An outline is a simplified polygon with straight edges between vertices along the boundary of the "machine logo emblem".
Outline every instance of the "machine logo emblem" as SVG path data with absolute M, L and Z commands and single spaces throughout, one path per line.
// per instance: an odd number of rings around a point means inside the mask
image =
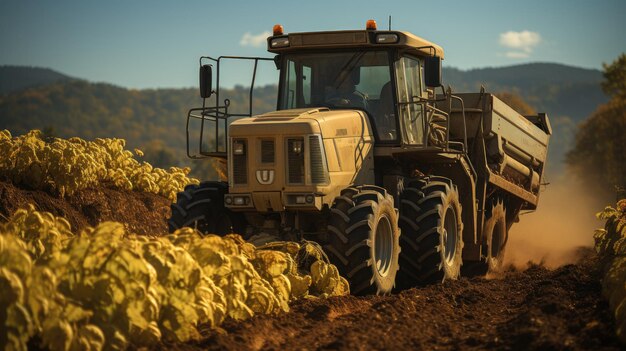
M 256 176 L 257 180 L 260 184 L 267 185 L 272 184 L 274 180 L 274 170 L 257 170 L 256 172 Z

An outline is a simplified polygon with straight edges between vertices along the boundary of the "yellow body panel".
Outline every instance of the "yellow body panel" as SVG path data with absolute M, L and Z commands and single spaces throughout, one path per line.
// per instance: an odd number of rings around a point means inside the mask
M 258 212 L 281 211 L 287 207 L 286 198 L 289 194 L 315 194 L 315 200 L 311 205 L 295 206 L 302 210 L 319 210 L 325 204 L 330 205 L 335 197 L 339 195 L 340 191 L 351 184 L 374 184 L 373 159 L 373 144 L 374 140 L 369 122 L 365 113 L 357 110 L 330 110 L 326 108 L 309 108 L 277 111 L 235 121 L 229 127 L 229 138 L 247 140 L 247 184 L 235 184 L 230 182 L 230 194 L 252 194 L 253 206 Z M 306 141 L 311 135 L 320 135 L 322 139 L 322 153 L 328 172 L 328 182 L 324 184 L 313 184 L 307 179 L 304 184 L 287 184 L 287 149 L 286 139 L 290 137 L 303 137 L 305 141 L 305 151 L 308 147 Z M 274 164 L 261 164 L 260 141 L 270 139 L 274 141 Z M 232 169 L 232 157 L 229 157 L 229 169 Z M 271 172 L 272 177 L 267 176 Z

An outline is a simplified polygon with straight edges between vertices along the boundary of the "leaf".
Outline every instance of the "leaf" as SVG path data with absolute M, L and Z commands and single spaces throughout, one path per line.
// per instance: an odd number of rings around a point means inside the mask
M 69 350 L 74 335 L 70 324 L 62 320 L 47 320 L 43 327 L 42 334 L 42 343 L 52 350 L 63 350 L 65 351 Z

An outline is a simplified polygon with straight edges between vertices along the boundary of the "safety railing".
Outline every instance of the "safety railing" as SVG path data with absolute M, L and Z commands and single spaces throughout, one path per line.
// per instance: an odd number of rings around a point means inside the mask
M 216 86 L 214 104 L 213 106 L 207 106 L 207 98 L 203 98 L 203 107 L 190 109 L 187 114 L 186 131 L 186 142 L 187 156 L 193 159 L 197 159 L 209 157 L 227 157 L 228 149 L 228 121 L 230 118 L 245 117 L 251 117 L 253 112 L 253 95 L 258 65 L 259 61 L 273 61 L 273 58 L 230 56 L 221 56 L 216 59 L 208 56 L 202 56 L 199 61 L 201 67 L 204 61 L 209 61 L 209 65 L 216 65 Z M 223 102 L 220 102 L 220 92 L 221 65 L 224 60 L 246 60 L 253 61 L 253 69 L 252 78 L 249 90 L 249 100 L 247 113 L 233 113 L 229 111 L 230 105 L 230 100 L 225 98 Z M 190 142 L 190 128 L 194 127 L 189 123 L 194 120 L 199 120 L 200 124 L 199 133 L 199 138 L 197 148 L 191 147 Z M 209 130 L 205 134 L 205 126 Z

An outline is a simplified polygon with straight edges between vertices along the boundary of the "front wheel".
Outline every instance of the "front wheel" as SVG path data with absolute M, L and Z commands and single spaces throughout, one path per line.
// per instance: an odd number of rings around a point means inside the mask
M 351 293 L 356 295 L 387 294 L 393 289 L 398 268 L 399 246 L 400 231 L 398 225 L 398 216 L 393 199 L 383 188 L 369 185 L 345 188 L 334 201 L 331 210 L 328 225 L 329 237 L 325 250 L 329 255 L 331 262 L 337 266 L 341 275 L 347 278 L 350 284 Z
M 234 213 L 224 207 L 223 199 L 225 194 L 228 190 L 228 186 L 222 182 L 207 181 L 197 185 L 188 185 L 183 192 L 177 193 L 177 201 L 171 205 L 171 216 L 168 222 L 169 231 L 173 232 L 178 229 L 184 227 L 190 227 L 196 229 L 203 234 L 209 234 L 224 235 L 234 233 L 244 235 L 245 223 L 243 218 L 240 214 Z

